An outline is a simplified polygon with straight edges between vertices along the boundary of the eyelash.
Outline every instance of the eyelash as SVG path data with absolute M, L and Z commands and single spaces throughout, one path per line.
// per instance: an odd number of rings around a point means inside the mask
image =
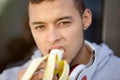
M 46 27 L 43 25 L 39 25 L 41 26 L 36 26 L 35 29 L 44 29 Z
M 69 21 L 65 21 L 61 22 L 57 25 L 60 27 L 65 27 L 69 26 L 71 22 Z

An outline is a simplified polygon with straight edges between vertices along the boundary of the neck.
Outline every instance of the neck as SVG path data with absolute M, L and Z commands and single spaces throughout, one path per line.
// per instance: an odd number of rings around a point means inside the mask
M 79 55 L 76 55 L 75 59 L 72 61 L 70 66 L 73 66 L 77 64 L 85 64 L 89 63 L 90 58 L 91 54 L 86 45 L 84 44 L 82 49 L 81 50 L 78 54 Z

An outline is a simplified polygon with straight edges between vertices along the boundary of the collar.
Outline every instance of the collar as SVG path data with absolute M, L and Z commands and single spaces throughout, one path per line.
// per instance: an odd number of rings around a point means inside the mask
M 93 53 L 94 60 L 93 58 L 91 65 L 87 66 L 89 65 L 80 64 L 75 67 L 72 71 L 70 75 L 70 80 L 90 80 L 92 77 L 96 69 L 97 63 L 95 53 L 95 49 L 91 43 L 85 40 L 85 45 L 87 45 L 89 50 L 92 52 L 90 53 Z M 90 61 L 91 63 L 91 58 Z

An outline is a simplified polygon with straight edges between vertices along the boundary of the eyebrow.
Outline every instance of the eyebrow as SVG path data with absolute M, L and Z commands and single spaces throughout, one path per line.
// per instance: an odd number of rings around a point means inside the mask
M 63 16 L 65 17 L 61 17 L 56 20 L 56 22 L 64 19 L 72 19 L 72 17 L 70 16 Z
M 35 21 L 31 23 L 33 24 L 31 25 L 40 24 L 44 24 L 44 22 L 36 21 Z
M 55 22 L 57 22 L 64 19 L 72 19 L 72 17 L 70 16 L 63 16 L 65 17 L 61 17 L 55 20 Z M 39 24 L 45 24 L 45 22 L 38 21 L 34 21 L 33 23 L 32 21 L 32 25 Z

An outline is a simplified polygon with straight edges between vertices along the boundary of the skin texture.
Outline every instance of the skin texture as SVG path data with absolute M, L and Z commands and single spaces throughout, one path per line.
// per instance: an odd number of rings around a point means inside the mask
M 36 4 L 29 4 L 29 23 L 32 34 L 37 45 L 40 51 L 42 52 L 43 56 L 47 55 L 53 49 L 64 49 L 63 58 L 64 59 L 72 66 L 76 64 L 86 64 L 89 62 L 90 54 L 86 47 L 84 43 L 84 39 L 83 30 L 86 30 L 89 26 L 91 23 L 92 15 L 90 10 L 88 9 L 85 10 L 82 17 L 80 15 L 74 4 L 72 0 L 57 0 L 53 1 L 43 1 L 42 3 Z M 19 75 L 20 76 L 24 74 L 24 70 L 23 72 L 21 71 Z M 39 75 L 35 75 L 36 78 L 42 74 L 37 74 Z

